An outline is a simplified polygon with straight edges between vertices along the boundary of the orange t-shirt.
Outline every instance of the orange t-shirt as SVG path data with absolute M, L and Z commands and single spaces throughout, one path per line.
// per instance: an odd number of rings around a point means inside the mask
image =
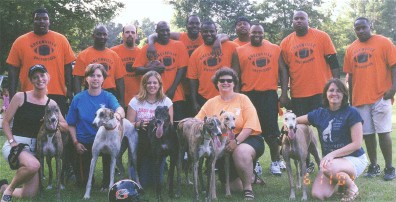
M 201 34 L 199 34 L 197 39 L 193 40 L 192 40 L 188 37 L 188 33 L 182 32 L 184 33 L 180 33 L 179 41 L 181 41 L 186 47 L 188 51 L 190 57 L 194 50 L 204 43 L 203 39 L 202 38 Z
M 73 70 L 73 75 L 78 76 L 84 76 L 86 67 L 90 64 L 97 63 L 104 65 L 105 69 L 107 70 L 108 76 L 104 81 L 102 85 L 103 89 L 107 89 L 116 88 L 116 83 L 114 82 L 118 79 L 123 78 L 126 74 L 125 68 L 123 68 L 122 62 L 120 58 L 117 53 L 107 48 L 103 51 L 99 51 L 95 49 L 91 46 L 86 49 L 79 54 L 77 58 L 75 66 Z
M 386 37 L 379 35 L 373 35 L 367 42 L 361 42 L 356 40 L 347 48 L 344 60 L 344 72 L 352 74 L 352 105 L 357 106 L 374 103 L 380 99 L 392 86 L 392 75 L 390 67 L 396 64 L 396 48 L 392 42 Z
M 158 59 L 161 63 L 165 65 L 165 71 L 161 75 L 163 82 L 163 88 L 165 92 L 171 87 L 176 77 L 177 71 L 183 67 L 187 67 L 189 58 L 187 50 L 183 43 L 179 41 L 171 40 L 167 45 L 162 45 L 158 43 L 155 43 L 155 47 L 157 51 Z M 148 45 L 147 45 L 142 48 L 140 55 L 135 62 L 134 66 L 137 67 L 145 66 L 149 62 L 146 56 Z M 173 102 L 184 100 L 184 93 L 182 87 L 179 82 L 179 84 L 174 95 Z
M 292 33 L 282 40 L 280 45 L 285 63 L 289 66 L 289 70 L 291 91 L 291 97 L 298 98 L 307 97 L 322 93 L 324 87 L 326 83 L 332 76 L 330 66 L 326 63 L 325 56 L 331 54 L 335 54 L 336 52 L 335 48 L 328 34 L 322 31 L 310 27 L 307 34 L 302 37 L 297 36 L 295 32 Z
M 123 44 L 120 44 L 120 45 L 112 47 L 111 50 L 115 51 L 121 59 L 122 63 L 123 63 L 123 67 L 125 67 L 126 74 L 124 78 L 125 89 L 124 94 L 124 103 L 129 103 L 132 98 L 136 95 L 138 94 L 140 86 L 141 75 L 137 75 L 133 69 L 134 63 L 137 57 L 139 56 L 140 52 L 140 48 L 136 47 L 134 49 L 130 49 L 126 48 Z
M 222 43 L 222 53 L 219 57 L 215 57 L 211 55 L 212 50 L 212 46 L 208 46 L 204 44 L 199 47 L 195 50 L 191 56 L 189 63 L 187 74 L 187 78 L 192 79 L 197 79 L 199 82 L 198 93 L 205 98 L 209 99 L 219 94 L 215 87 L 211 81 L 211 79 L 215 72 L 222 67 L 231 67 L 232 56 L 235 50 L 238 45 L 232 42 L 227 41 L 227 42 Z
M 242 46 L 246 44 L 250 43 L 250 41 L 244 42 L 240 41 L 239 38 L 237 38 L 232 41 L 240 46 Z
M 262 45 L 259 47 L 252 46 L 250 43 L 246 45 L 237 48 L 236 50 L 238 55 L 241 73 L 241 82 L 242 86 L 241 89 L 243 92 L 256 90 L 257 91 L 277 90 L 278 84 L 278 63 L 280 55 L 280 47 L 267 41 L 268 40 L 263 40 Z
M 199 34 L 197 39 L 193 40 L 192 40 L 188 37 L 188 33 L 182 32 L 184 33 L 180 33 L 179 41 L 181 41 L 186 47 L 188 51 L 190 57 L 192 53 L 193 53 L 195 49 L 204 43 L 204 42 L 200 33 Z M 182 85 L 185 95 L 190 95 L 191 90 L 190 87 L 188 79 L 185 76 L 182 80 Z
M 210 99 L 203 105 L 201 109 L 195 117 L 196 118 L 203 120 L 205 116 L 211 116 L 215 115 L 219 117 L 222 110 L 234 113 L 235 117 L 235 129 L 233 130 L 234 134 L 239 134 L 243 128 L 248 128 L 253 130 L 252 135 L 256 135 L 261 134 L 261 128 L 260 124 L 256 110 L 254 106 L 248 97 L 244 94 L 236 93 L 236 95 L 231 101 L 227 101 L 222 100 L 220 96 L 216 96 Z
M 67 91 L 65 81 L 64 65 L 73 62 L 75 58 L 73 51 L 66 37 L 59 33 L 50 30 L 47 34 L 40 36 L 33 33 L 35 32 L 30 32 L 17 38 L 13 44 L 6 62 L 10 65 L 21 69 L 19 76 L 21 87 L 21 91 L 27 91 L 33 89 L 33 87 L 28 78 L 28 71 L 30 67 L 37 64 L 41 64 L 45 66 L 51 78 L 47 87 L 49 94 L 66 95 Z

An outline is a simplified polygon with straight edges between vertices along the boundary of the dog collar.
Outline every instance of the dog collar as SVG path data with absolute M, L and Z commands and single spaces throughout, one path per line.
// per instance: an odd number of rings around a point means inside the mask
M 117 126 L 116 124 L 113 128 L 109 128 L 105 126 L 105 129 L 108 130 L 114 130 Z

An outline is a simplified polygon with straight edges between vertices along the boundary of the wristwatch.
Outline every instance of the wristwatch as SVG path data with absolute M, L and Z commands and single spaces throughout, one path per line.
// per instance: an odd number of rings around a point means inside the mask
M 237 145 L 238 145 L 242 144 L 236 139 L 238 138 L 234 138 L 235 141 Z
M 10 139 L 9 141 L 8 139 L 9 144 L 11 144 L 16 141 L 14 139 Z

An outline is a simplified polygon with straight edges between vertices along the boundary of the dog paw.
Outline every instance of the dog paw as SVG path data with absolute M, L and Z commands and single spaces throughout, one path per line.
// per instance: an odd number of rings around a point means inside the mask
M 90 195 L 86 195 L 88 194 L 84 195 L 83 199 L 85 200 L 90 199 Z
M 290 195 L 289 198 L 289 200 L 295 200 L 296 199 L 295 195 Z
M 301 199 L 301 201 L 307 201 L 307 196 L 303 196 Z
M 52 188 L 52 185 L 48 185 L 46 189 L 48 190 L 52 190 L 53 186 Z
M 226 193 L 225 198 L 229 198 L 228 199 L 232 197 L 232 195 L 231 194 L 227 194 Z

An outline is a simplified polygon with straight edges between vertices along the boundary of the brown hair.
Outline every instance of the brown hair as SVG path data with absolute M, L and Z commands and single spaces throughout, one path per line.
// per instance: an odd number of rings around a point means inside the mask
M 348 90 L 344 83 L 339 79 L 336 78 L 330 79 L 326 84 L 323 90 L 322 96 L 323 102 L 322 100 L 323 107 L 329 108 L 329 102 L 327 98 L 327 92 L 330 86 L 330 85 L 334 83 L 341 92 L 343 94 L 343 98 L 341 103 L 341 107 L 347 106 L 348 104 L 348 99 L 349 95 Z
M 212 78 L 212 82 L 215 86 L 216 89 L 219 90 L 217 85 L 219 80 L 221 76 L 223 76 L 227 75 L 232 76 L 232 81 L 233 79 L 234 87 L 233 89 L 235 92 L 238 85 L 239 81 L 237 73 L 232 69 L 228 67 L 223 67 L 221 68 L 215 72 L 215 74 Z
M 90 64 L 86 67 L 85 72 L 85 78 L 93 74 L 96 70 L 97 69 L 99 69 L 102 73 L 103 78 L 106 79 L 108 75 L 106 70 L 104 66 L 102 64 L 98 64 L 94 63 L 96 64 Z
M 142 76 L 140 84 L 140 88 L 139 92 L 136 96 L 137 100 L 140 102 L 144 102 L 147 98 L 148 95 L 147 94 L 146 86 L 148 81 L 150 77 L 154 76 L 158 81 L 159 85 L 159 89 L 156 95 L 156 99 L 161 101 L 165 99 L 166 96 L 163 91 L 163 84 L 162 79 L 159 73 L 155 71 L 149 71 Z

